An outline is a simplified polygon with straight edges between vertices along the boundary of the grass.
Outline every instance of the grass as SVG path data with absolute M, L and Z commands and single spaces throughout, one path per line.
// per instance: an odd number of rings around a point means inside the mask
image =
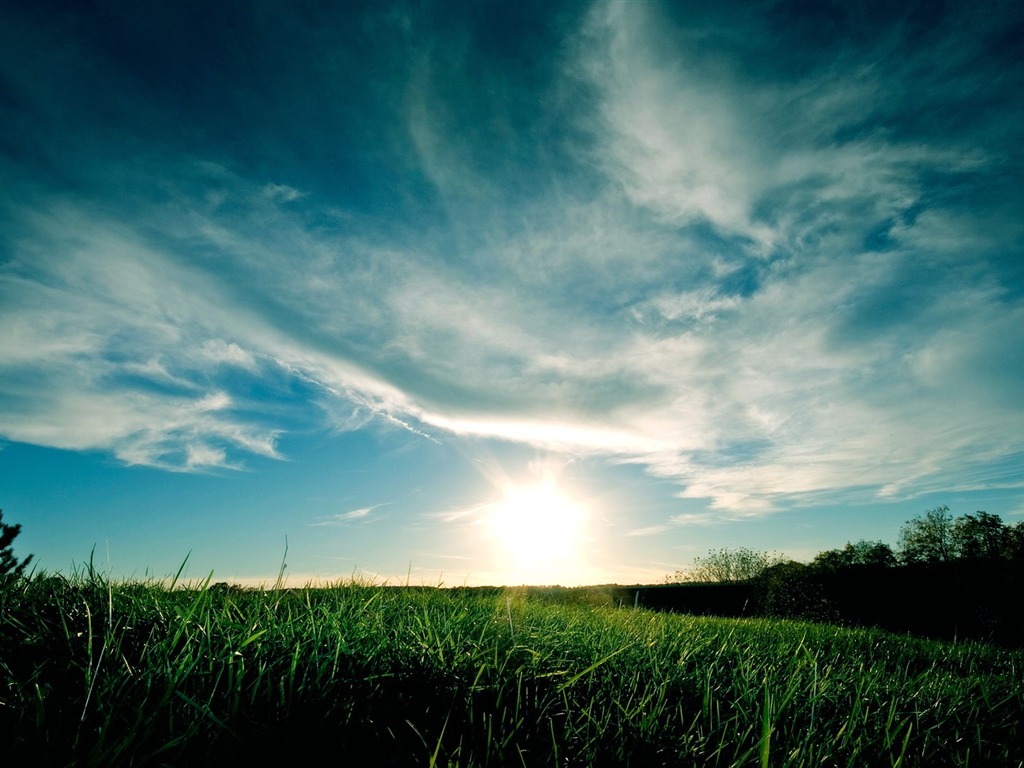
M 556 604 L 526 592 L 394 588 L 352 583 L 325 589 L 255 591 L 227 589 L 204 584 L 172 589 L 150 583 L 110 583 L 94 572 L 72 578 L 37 576 L 0 592 L 0 763 L 7 765 L 255 765 L 298 760 L 324 750 L 344 764 L 394 766 L 1024 766 L 1024 653 L 979 645 L 940 643 L 871 631 L 766 619 L 709 619 L 606 606 Z

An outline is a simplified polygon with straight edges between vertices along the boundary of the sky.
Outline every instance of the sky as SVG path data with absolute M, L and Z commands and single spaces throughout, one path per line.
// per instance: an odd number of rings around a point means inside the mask
M 251 584 L 275 582 L 283 563 L 290 586 L 358 578 L 383 584 L 651 584 L 720 546 L 778 551 L 800 560 L 862 538 L 895 544 L 904 521 L 945 503 L 955 516 L 985 509 L 1012 524 L 1024 519 L 1024 11 L 1020 2 L 662 2 L 639 0 L 479 2 L 13 2 L 0 3 L 0 502 L 5 522 L 24 526 L 14 548 L 47 572 L 73 573 L 89 564 L 116 578 L 208 578 Z

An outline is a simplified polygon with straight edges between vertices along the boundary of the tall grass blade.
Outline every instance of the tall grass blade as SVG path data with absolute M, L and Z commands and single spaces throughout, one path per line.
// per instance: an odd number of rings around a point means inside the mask
M 762 720 L 761 735 L 759 745 L 760 762 L 761 768 L 768 768 L 770 759 L 772 727 L 771 712 L 772 704 L 769 687 L 766 680 L 764 688 L 764 701 L 762 711 Z

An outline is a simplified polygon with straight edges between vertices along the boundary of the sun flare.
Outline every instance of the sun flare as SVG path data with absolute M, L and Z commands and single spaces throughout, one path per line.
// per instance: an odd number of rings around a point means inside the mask
M 587 518 L 584 506 L 564 494 L 551 484 L 545 483 L 527 487 L 513 487 L 506 489 L 503 499 L 492 507 L 491 528 L 506 568 L 510 568 L 519 579 L 532 581 L 564 579 L 573 575 L 573 570 L 581 564 L 581 546 Z

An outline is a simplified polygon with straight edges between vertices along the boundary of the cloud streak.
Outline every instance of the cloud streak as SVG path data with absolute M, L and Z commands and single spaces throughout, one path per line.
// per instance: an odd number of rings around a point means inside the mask
M 361 507 L 345 512 L 332 515 L 324 519 L 310 524 L 310 525 L 319 527 L 326 526 L 343 526 L 357 521 L 364 522 L 368 522 L 374 510 L 383 505 L 373 505 L 375 506 Z
M 741 16 L 676 13 L 672 4 L 603 2 L 555 16 L 543 32 L 544 48 L 510 51 L 515 66 L 487 53 L 484 21 L 368 13 L 362 28 L 383 47 L 367 64 L 380 78 L 363 98 L 343 84 L 356 71 L 339 58 L 328 77 L 323 39 L 290 18 L 284 47 L 301 52 L 260 97 L 239 95 L 222 109 L 184 102 L 165 71 L 146 84 L 126 70 L 92 88 L 103 105 L 139 98 L 140 114 L 125 127 L 66 95 L 54 72 L 63 50 L 31 18 L 8 13 L 8 22 L 41 45 L 35 86 L 10 51 L 1 60 L 20 114 L 42 126 L 40 138 L 17 132 L 18 154 L 4 159 L 0 280 L 0 432 L 6 439 L 70 449 L 109 451 L 125 462 L 188 471 L 244 466 L 247 456 L 280 458 L 279 437 L 316 429 L 402 428 L 418 439 L 488 438 L 639 465 L 724 514 L 762 514 L 781 507 L 844 498 L 905 498 L 943 488 L 1024 487 L 1007 462 L 1022 455 L 1024 373 L 1016 351 L 1024 347 L 1024 231 L 1020 222 L 1019 112 L 1010 96 L 1023 77 L 1020 62 L 1000 58 L 998 28 L 1020 16 L 1012 9 L 968 34 L 959 28 L 958 7 L 930 21 L 898 16 L 872 32 L 850 16 L 848 33 L 813 45 L 765 6 Z M 315 98 L 357 100 L 362 108 L 302 124 L 296 139 L 262 108 L 274 98 L 309 113 L 290 85 L 307 71 Z M 104 130 L 129 141 L 147 117 L 159 130 L 129 158 L 87 137 Z M 110 51 L 91 37 L 74 49 L 84 72 L 108 72 Z M 263 166 L 223 137 L 226 124 L 269 152 Z M 52 143 L 54 125 L 86 124 L 82 147 Z M 338 174 L 297 158 L 308 139 Z M 526 74 L 516 64 L 537 54 L 537 66 Z M 317 524 L 342 524 L 366 507 Z M 183 125 L 167 127 L 173 110 L 182 109 Z

